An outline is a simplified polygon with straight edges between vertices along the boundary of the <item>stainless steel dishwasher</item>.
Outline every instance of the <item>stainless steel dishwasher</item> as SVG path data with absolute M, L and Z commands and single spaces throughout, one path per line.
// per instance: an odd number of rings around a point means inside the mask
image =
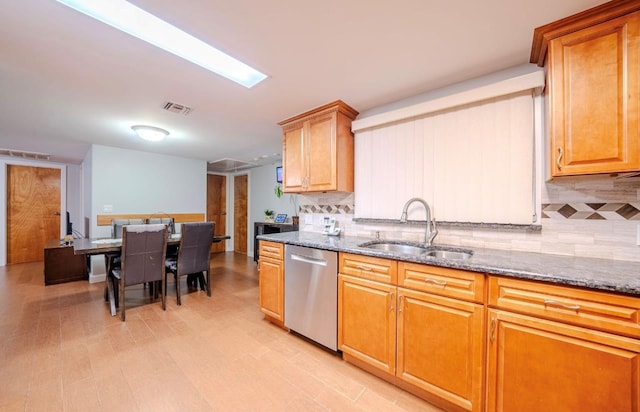
M 284 302 L 285 314 L 284 313 L 285 326 L 301 335 L 306 337 L 334 351 L 337 349 L 337 252 L 290 245 L 285 245 Z

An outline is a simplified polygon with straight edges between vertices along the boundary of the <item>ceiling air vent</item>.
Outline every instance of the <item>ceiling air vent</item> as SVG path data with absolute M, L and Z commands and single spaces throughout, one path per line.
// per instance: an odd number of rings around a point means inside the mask
M 222 159 L 208 162 L 208 166 L 207 170 L 211 172 L 217 172 L 224 173 L 235 172 L 241 170 L 252 168 L 257 166 L 256 164 L 238 160 L 227 158 Z
M 41 160 L 49 160 L 51 155 L 37 152 L 31 152 L 0 148 L 0 155 L 5 156 L 28 159 Z
M 185 115 L 185 116 L 189 114 L 192 110 L 192 108 L 178 103 L 168 101 L 163 104 L 163 109 L 173 113 Z

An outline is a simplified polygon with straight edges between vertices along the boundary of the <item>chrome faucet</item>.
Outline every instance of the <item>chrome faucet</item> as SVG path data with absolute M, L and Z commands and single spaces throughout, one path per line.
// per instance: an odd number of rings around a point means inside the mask
M 436 221 L 431 216 L 431 210 L 427 202 L 420 198 L 411 198 L 405 203 L 400 219 L 400 223 L 407 223 L 408 208 L 412 203 L 417 202 L 421 203 L 425 207 L 426 213 L 425 246 L 431 246 L 434 238 L 435 238 L 438 232 L 436 228 Z

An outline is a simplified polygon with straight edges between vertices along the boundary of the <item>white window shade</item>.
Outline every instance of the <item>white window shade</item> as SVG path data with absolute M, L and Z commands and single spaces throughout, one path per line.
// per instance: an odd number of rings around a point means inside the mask
M 432 207 L 433 216 L 440 221 L 486 223 L 531 224 L 535 213 L 534 190 L 534 105 L 531 90 L 527 90 L 490 99 L 389 124 L 357 131 L 355 136 L 355 218 L 399 219 L 405 201 L 413 197 L 423 197 Z M 424 220 L 424 212 L 418 207 L 410 209 L 409 219 Z

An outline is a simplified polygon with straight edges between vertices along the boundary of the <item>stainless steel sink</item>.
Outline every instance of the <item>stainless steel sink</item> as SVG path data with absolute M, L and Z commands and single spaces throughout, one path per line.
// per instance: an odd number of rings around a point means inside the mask
M 418 255 L 427 252 L 427 248 L 405 244 L 381 242 L 381 243 L 362 244 L 360 246 L 365 248 L 386 251 L 404 254 Z
M 472 250 L 443 246 L 425 246 L 397 241 L 371 241 L 359 245 L 359 247 L 376 250 L 402 254 L 415 255 L 442 259 L 463 260 L 471 258 L 473 254 Z
M 444 250 L 429 250 L 431 251 L 426 251 L 425 255 L 427 256 L 444 259 L 464 259 L 462 260 L 469 259 L 472 255 L 472 253 L 464 251 Z

